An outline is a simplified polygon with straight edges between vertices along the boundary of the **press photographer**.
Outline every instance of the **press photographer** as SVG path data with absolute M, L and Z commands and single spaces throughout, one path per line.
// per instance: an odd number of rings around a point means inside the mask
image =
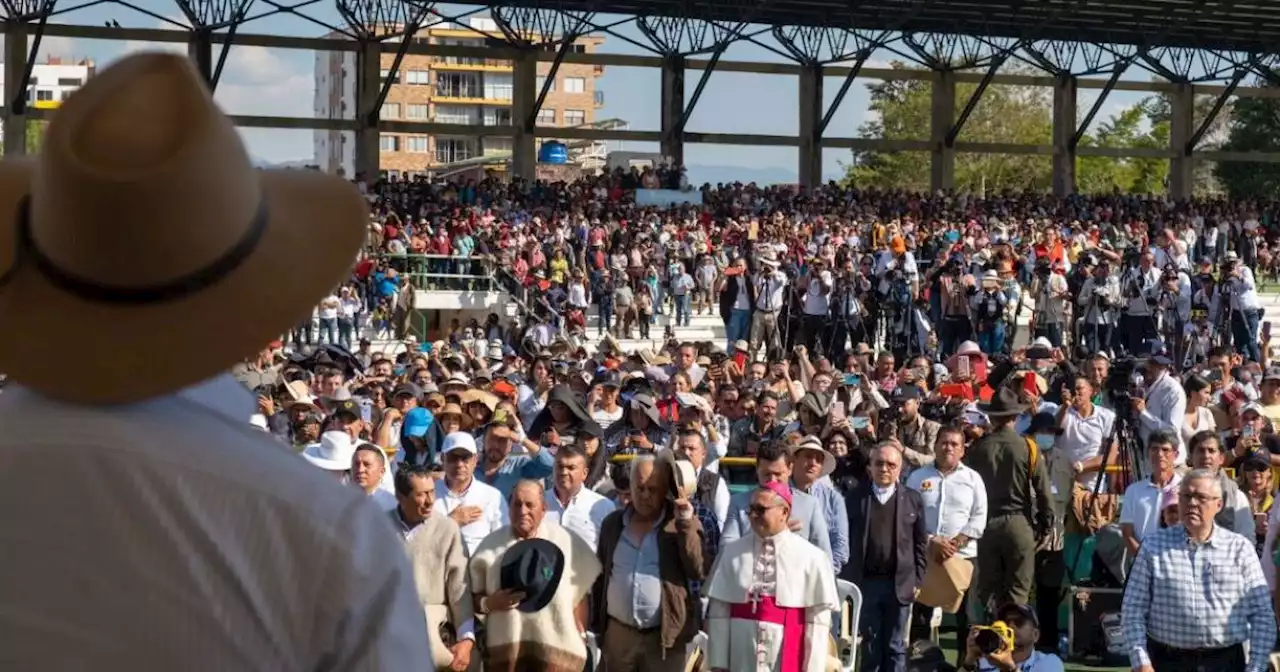
M 1003 352 L 1005 340 L 1005 323 L 1004 316 L 1009 301 L 1003 291 L 998 273 L 994 270 L 988 270 L 983 275 L 980 290 L 971 297 L 970 307 L 978 345 L 983 352 L 993 354 Z
M 1039 638 L 1039 626 L 1034 611 L 1028 605 L 1008 604 L 997 610 L 995 615 L 997 620 L 990 626 L 976 626 L 970 630 L 967 642 L 965 658 L 959 669 L 966 670 L 1012 672 L 1061 672 L 1065 669 L 1062 660 L 1053 654 L 1047 654 L 1035 650 L 1035 645 Z
M 1079 322 L 1080 340 L 1090 352 L 1098 352 L 1111 349 L 1112 333 L 1117 321 L 1118 307 L 1121 303 L 1121 295 L 1119 278 L 1111 273 L 1111 262 L 1103 261 L 1096 266 L 1091 277 L 1084 282 L 1077 298 L 1078 313 L 1082 318 Z
M 1031 325 L 1033 337 L 1046 337 L 1055 349 L 1063 346 L 1063 327 L 1067 319 L 1067 306 L 1070 296 L 1067 281 L 1061 263 L 1053 264 L 1045 257 L 1038 260 L 1033 272 L 1033 279 L 1030 290 L 1034 300 L 1034 310 Z
M 937 325 L 941 358 L 946 358 L 954 353 L 958 344 L 971 339 L 973 330 L 970 314 L 970 300 L 977 292 L 977 285 L 974 276 L 965 272 L 963 255 L 954 254 L 940 268 L 931 274 L 931 297 L 937 297 L 931 309 Z
M 1153 310 L 1155 299 L 1153 293 L 1159 285 L 1160 271 L 1154 267 L 1153 255 L 1149 252 L 1139 252 L 1131 248 L 1124 256 L 1124 268 L 1120 280 L 1122 303 L 1119 325 L 1120 331 L 1114 339 L 1125 352 L 1131 353 L 1138 352 L 1143 342 L 1156 337 L 1157 333 L 1153 317 Z
M 1262 361 L 1258 341 L 1258 329 L 1261 312 L 1253 271 L 1250 267 L 1242 264 L 1235 252 L 1227 252 L 1220 273 L 1224 303 L 1225 322 L 1224 327 L 1228 327 L 1233 338 L 1236 351 L 1241 353 L 1249 361 Z

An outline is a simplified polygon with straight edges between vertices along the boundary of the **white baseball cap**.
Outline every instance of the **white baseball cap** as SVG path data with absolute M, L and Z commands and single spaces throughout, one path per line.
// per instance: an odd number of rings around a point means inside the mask
M 448 454 L 455 451 L 464 451 L 472 455 L 478 454 L 477 448 L 474 436 L 466 432 L 454 432 L 447 435 L 444 440 L 441 451 L 442 454 Z

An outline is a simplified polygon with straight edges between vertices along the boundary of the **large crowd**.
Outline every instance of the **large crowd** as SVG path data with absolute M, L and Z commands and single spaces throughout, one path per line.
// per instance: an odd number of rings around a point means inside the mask
M 384 509 L 389 528 L 404 537 L 438 669 L 665 670 L 816 672 L 849 663 L 840 642 L 852 642 L 861 671 L 964 668 L 1053 672 L 1069 654 L 1138 670 L 1264 671 L 1276 638 L 1276 471 L 1280 464 L 1280 367 L 1270 366 L 1271 325 L 1263 313 L 1259 290 L 1276 276 L 1277 204 L 1212 200 L 1175 203 L 1161 197 L 934 194 L 733 184 L 702 186 L 699 205 L 636 206 L 636 188 L 685 184 L 682 170 L 615 170 L 572 183 L 382 181 L 361 185 L 371 206 L 368 243 L 349 280 L 318 304 L 315 315 L 234 372 L 259 398 L 254 424 Z M 413 333 L 412 290 L 493 282 L 518 302 L 519 314 Z M 686 343 L 674 335 L 695 314 L 718 314 L 725 327 L 723 340 Z M 1080 590 L 1105 607 L 1085 619 Z M 652 347 L 623 347 L 638 336 Z

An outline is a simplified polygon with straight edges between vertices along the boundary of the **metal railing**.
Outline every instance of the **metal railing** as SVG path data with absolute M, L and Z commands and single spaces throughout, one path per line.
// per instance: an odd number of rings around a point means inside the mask
M 383 254 L 378 257 L 386 261 L 389 266 L 408 279 L 409 286 L 414 289 L 426 291 L 500 291 L 498 282 L 489 269 L 489 261 L 483 257 L 462 257 L 447 255 L 421 254 Z

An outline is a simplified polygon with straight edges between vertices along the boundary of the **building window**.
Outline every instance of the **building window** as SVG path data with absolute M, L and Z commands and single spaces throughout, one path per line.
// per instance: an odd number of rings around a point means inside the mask
M 476 151 L 475 139 L 465 138 L 437 138 L 435 156 L 436 162 L 446 164 L 469 159 L 475 156 Z
M 78 87 L 83 84 L 83 80 L 80 78 L 58 78 L 58 86 L 69 87 Z
M 413 153 L 428 153 L 428 136 L 410 136 L 406 138 L 406 151 Z
M 510 125 L 512 122 L 512 116 L 510 108 L 501 107 L 485 107 L 483 114 L 483 123 L 487 126 L 493 126 Z
M 434 121 L 439 123 L 458 124 L 477 124 L 479 120 L 479 111 L 477 107 L 473 105 L 436 105 L 434 115 Z
M 420 85 L 424 86 L 429 84 L 429 71 L 413 70 L 406 71 L 406 83 L 410 85 Z
M 400 140 L 399 136 L 391 135 L 380 135 L 379 139 L 380 151 L 385 152 L 396 152 L 400 151 Z
M 507 73 L 488 73 L 484 79 L 484 97 L 488 100 L 511 100 L 513 96 L 513 89 L 512 76 Z
M 585 112 L 582 110 L 566 109 L 564 112 L 564 122 L 566 126 L 579 126 L 585 123 Z
M 401 116 L 401 105 L 398 103 L 384 103 L 381 110 L 380 118 L 385 119 L 399 119 Z
M 563 80 L 565 93 L 585 93 L 585 79 L 580 77 L 565 77 Z
M 407 108 L 407 118 L 415 120 L 424 120 L 429 118 L 429 106 L 425 104 L 409 104 Z
M 36 91 L 36 101 L 51 101 L 54 99 L 53 92 L 49 90 L 40 89 Z
M 478 76 L 474 73 L 462 73 L 442 72 L 437 75 L 435 92 L 437 96 L 457 98 L 481 98 L 482 90 Z
M 535 91 L 540 92 L 545 83 L 547 79 L 545 76 L 538 76 L 536 79 Z M 551 82 L 551 85 L 547 92 L 555 92 L 556 88 L 556 84 L 554 78 Z
M 540 109 L 537 116 L 536 125 L 543 126 L 554 126 L 556 123 L 556 113 L 555 109 L 550 109 L 543 107 L 545 108 Z
M 388 70 L 380 70 L 380 80 L 386 80 L 391 79 L 393 83 L 399 83 L 400 79 L 400 73 L 397 73 L 397 76 L 395 78 L 391 78 L 391 72 L 388 68 Z
M 492 136 L 483 138 L 483 153 L 486 157 L 498 154 L 511 153 L 513 149 L 513 139 L 508 137 L 501 137 Z

